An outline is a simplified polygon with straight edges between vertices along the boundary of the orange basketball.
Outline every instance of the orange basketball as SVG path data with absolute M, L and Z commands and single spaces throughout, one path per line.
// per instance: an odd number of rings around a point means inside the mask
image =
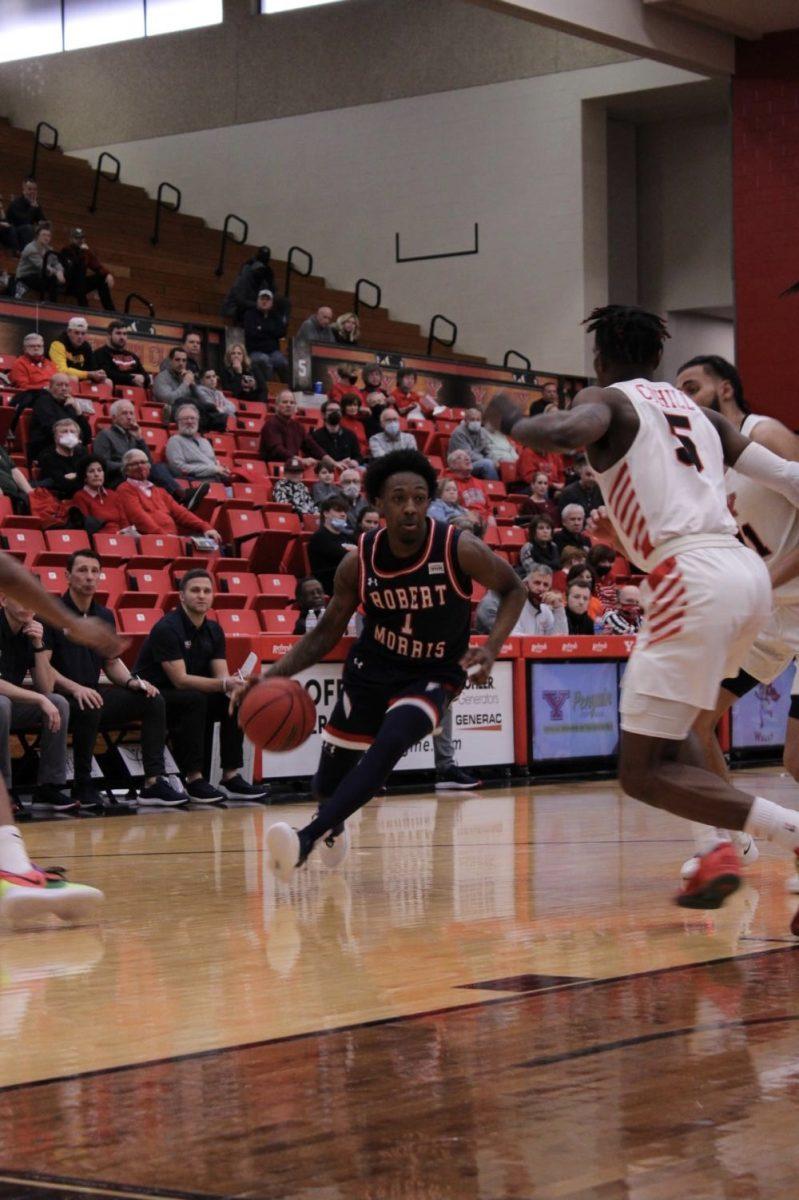
M 296 680 L 278 677 L 260 681 L 247 692 L 239 708 L 238 723 L 243 732 L 257 748 L 279 753 L 293 750 L 305 742 L 315 728 L 317 715 L 315 706 L 305 688 Z

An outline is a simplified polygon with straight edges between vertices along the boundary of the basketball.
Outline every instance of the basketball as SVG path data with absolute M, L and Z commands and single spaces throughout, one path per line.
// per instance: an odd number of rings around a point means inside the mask
M 305 688 L 296 680 L 284 678 L 271 678 L 258 683 L 247 692 L 239 708 L 238 724 L 247 737 L 257 748 L 278 753 L 290 751 L 301 745 L 310 735 L 316 724 L 316 708 Z

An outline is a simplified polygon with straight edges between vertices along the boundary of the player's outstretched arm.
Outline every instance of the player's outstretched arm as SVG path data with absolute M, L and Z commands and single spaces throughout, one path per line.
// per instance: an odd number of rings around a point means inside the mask
M 317 625 L 309 632 L 281 659 L 264 672 L 264 677 L 291 677 L 321 660 L 335 647 L 345 632 L 358 603 L 358 554 L 352 551 L 340 563 L 335 576 L 333 595 Z
M 492 629 L 484 646 L 470 648 L 461 663 L 462 667 L 478 666 L 481 670 L 472 678 L 478 684 L 486 681 L 496 656 L 515 625 L 525 602 L 526 594 L 522 582 L 507 562 L 496 555 L 482 542 L 470 533 L 465 532 L 459 537 L 457 549 L 459 565 L 466 574 L 501 597 Z
M 540 452 L 577 450 L 597 442 L 606 435 L 614 413 L 603 388 L 589 387 L 578 394 L 569 410 L 560 410 L 524 418 L 508 396 L 500 393 L 491 400 L 485 411 L 485 423 Z
M 57 598 L 45 590 L 36 577 L 30 573 L 11 556 L 0 552 L 0 591 L 25 608 L 29 608 L 50 625 L 63 629 L 72 640 L 95 649 L 106 659 L 114 659 L 123 653 L 129 642 L 120 638 L 110 624 L 97 618 L 79 618 Z
M 713 424 L 721 440 L 725 463 L 743 475 L 786 497 L 794 506 L 799 507 L 799 463 L 788 460 L 744 436 L 724 417 L 714 410 L 705 408 L 701 411 Z

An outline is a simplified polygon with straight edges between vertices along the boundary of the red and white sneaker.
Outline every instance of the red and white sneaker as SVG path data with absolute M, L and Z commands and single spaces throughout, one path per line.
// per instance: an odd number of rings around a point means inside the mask
M 677 904 L 683 907 L 705 909 L 717 909 L 722 905 L 727 897 L 735 892 L 740 886 L 742 865 L 736 851 L 729 842 L 724 842 L 698 857 L 699 862 L 696 871 L 689 877 L 684 880 L 682 890 L 675 898 Z
M 104 899 L 103 893 L 98 889 L 81 884 L 71 883 L 66 880 L 62 871 L 57 868 L 42 869 L 35 867 L 24 875 L 0 871 L 0 916 L 15 928 L 53 914 L 69 924 L 78 924 L 96 920 Z

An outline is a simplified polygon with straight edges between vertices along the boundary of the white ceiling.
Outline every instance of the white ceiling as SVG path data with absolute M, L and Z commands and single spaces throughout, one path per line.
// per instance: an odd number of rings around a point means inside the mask
M 644 0 L 644 4 L 653 10 L 680 16 L 700 24 L 748 38 L 757 38 L 771 32 L 799 28 L 799 0 Z

